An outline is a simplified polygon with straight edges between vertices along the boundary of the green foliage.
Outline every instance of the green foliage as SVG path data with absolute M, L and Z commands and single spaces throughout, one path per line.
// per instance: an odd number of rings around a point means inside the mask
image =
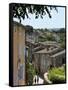
M 42 36 L 39 36 L 39 41 L 43 42 L 48 41 L 55 41 L 55 39 L 52 33 L 47 32 L 47 34 L 45 33 L 44 32 Z M 49 33 L 49 34 L 48 35 L 48 33 Z
M 65 33 L 65 31 L 66 33 L 65 28 L 61 28 L 58 30 L 52 30 L 52 32 L 57 33 Z
M 63 67 L 55 68 L 57 67 L 53 68 L 50 70 L 49 69 L 49 73 L 48 76 L 51 81 L 56 84 L 59 83 L 64 83 L 65 81 L 65 67 Z
M 27 83 L 28 85 L 32 85 L 33 83 L 33 78 L 35 74 L 36 76 L 36 72 L 35 69 L 32 64 L 31 62 L 30 64 L 30 48 L 28 51 L 28 59 L 26 64 L 27 72 L 26 70 L 27 76 Z
M 28 13 L 33 14 L 35 14 L 35 18 L 37 19 L 39 17 L 43 18 L 44 15 L 48 14 L 49 18 L 51 18 L 52 17 L 50 12 L 53 8 L 54 9 L 57 11 L 56 7 L 54 6 L 50 6 L 42 5 L 38 5 L 24 4 L 13 4 L 13 17 L 18 18 L 20 21 L 21 23 L 21 18 L 25 19 L 25 17 L 30 18 L 28 14 Z
M 60 43 L 60 47 L 63 48 L 67 47 L 65 46 L 65 42 L 61 42 L 63 43 Z
M 65 28 L 60 28 L 61 29 L 56 32 L 60 33 L 65 33 Z
M 28 85 L 32 85 L 33 83 L 33 79 L 34 75 L 36 75 L 35 69 L 34 68 L 31 63 L 28 62 L 27 65 L 27 79 Z
M 65 41 L 66 37 L 65 39 L 65 33 L 59 33 L 60 41 L 59 39 L 60 46 L 61 48 L 65 48 Z
M 47 34 L 47 40 L 50 41 L 55 41 L 55 39 L 52 33 L 51 32 L 48 36 Z
M 38 41 L 42 42 L 46 41 L 46 37 L 39 36 L 38 39 Z

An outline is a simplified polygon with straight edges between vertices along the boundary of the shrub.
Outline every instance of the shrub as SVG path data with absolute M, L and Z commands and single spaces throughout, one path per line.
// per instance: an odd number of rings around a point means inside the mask
M 29 61 L 27 64 L 27 79 L 28 85 L 32 85 L 33 83 L 33 78 L 35 74 L 36 76 L 36 74 L 35 70 L 33 66 Z
M 50 70 L 49 71 L 48 77 L 50 81 L 51 81 L 56 84 L 59 83 L 64 83 L 65 81 L 65 71 L 64 67 L 55 68 L 57 67 L 53 68 Z

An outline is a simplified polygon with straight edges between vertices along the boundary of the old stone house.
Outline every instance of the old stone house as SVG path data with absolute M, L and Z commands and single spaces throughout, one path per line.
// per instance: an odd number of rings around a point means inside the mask
M 52 67 L 56 67 L 60 66 L 65 63 L 65 50 L 63 50 L 59 48 L 55 48 L 51 50 L 48 50 L 46 47 L 45 49 L 35 52 L 34 55 L 33 63 L 35 68 L 37 69 L 40 74 L 43 74 L 49 70 L 47 69 L 50 69 Z

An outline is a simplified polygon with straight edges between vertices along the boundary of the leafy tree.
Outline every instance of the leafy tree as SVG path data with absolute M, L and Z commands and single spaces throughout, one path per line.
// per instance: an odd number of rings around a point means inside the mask
M 38 40 L 41 42 L 43 42 L 47 40 L 46 37 L 40 36 L 39 35 Z
M 52 33 L 51 32 L 48 36 L 47 34 L 47 40 L 50 41 L 55 41 L 55 39 Z
M 53 8 L 54 9 L 57 11 L 57 8 L 54 6 L 49 6 L 43 5 L 39 5 L 25 4 L 13 4 L 13 17 L 18 18 L 20 21 L 21 24 L 21 19 L 22 17 L 24 21 L 25 17 L 30 18 L 28 14 L 30 13 L 31 14 L 35 14 L 35 17 L 36 19 L 40 16 L 42 19 L 44 15 L 48 14 L 49 18 L 51 18 L 52 17 L 50 12 Z
M 46 34 L 44 32 L 43 36 L 39 36 L 39 41 L 43 42 L 48 41 L 55 41 L 55 39 L 52 33 Z

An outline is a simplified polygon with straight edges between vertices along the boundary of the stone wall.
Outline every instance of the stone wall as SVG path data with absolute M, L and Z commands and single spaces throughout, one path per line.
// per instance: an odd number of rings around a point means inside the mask
M 19 85 L 25 85 L 25 30 L 23 26 L 18 23 L 14 22 L 13 25 L 13 82 L 14 86 Z
M 36 54 L 38 53 L 34 54 L 34 65 L 35 67 L 39 72 L 40 73 L 44 74 L 46 72 L 48 72 L 46 71 L 50 68 L 51 60 L 50 56 L 46 54 Z

